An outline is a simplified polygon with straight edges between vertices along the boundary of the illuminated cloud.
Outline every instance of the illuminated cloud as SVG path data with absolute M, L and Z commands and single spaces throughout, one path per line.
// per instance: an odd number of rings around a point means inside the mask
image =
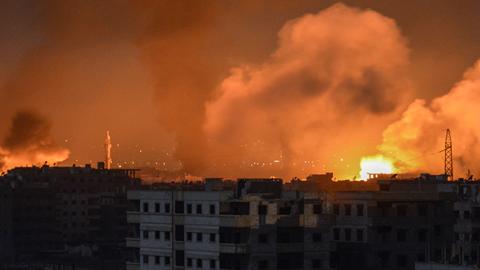
M 464 74 L 463 79 L 454 86 L 450 92 L 429 102 L 419 99 L 414 101 L 403 114 L 402 118 L 390 125 L 383 134 L 383 143 L 379 148 L 383 154 L 397 161 L 397 167 L 404 171 L 429 171 L 437 173 L 443 173 L 443 154 L 445 135 L 445 131 L 448 127 L 452 132 L 454 163 L 454 174 L 458 177 L 466 177 L 468 170 L 478 176 L 480 172 L 480 166 L 477 159 L 480 154 L 480 127 L 479 122 L 480 110 L 479 106 L 480 102 L 480 60 Z
M 377 137 L 371 134 L 380 134 L 383 129 L 403 109 L 412 92 L 406 73 L 409 63 L 406 43 L 394 21 L 374 11 L 357 9 L 341 4 L 336 4 L 316 14 L 308 14 L 286 23 L 279 33 L 278 47 L 266 62 L 255 66 L 246 65 L 233 68 L 230 75 L 224 79 L 217 91 L 215 100 L 207 104 L 206 121 L 204 128 L 214 150 L 223 153 L 230 151 L 236 154 L 238 164 L 247 155 L 261 160 L 281 156 L 286 175 L 290 173 L 296 163 L 315 160 L 317 164 L 326 164 L 342 177 L 355 176 L 362 151 L 373 151 Z M 343 155 L 346 162 L 335 169 L 332 161 L 336 155 Z M 255 144 L 262 143 L 262 151 Z M 317 166 L 310 171 L 320 171 Z M 355 166 L 343 166 L 348 162 Z

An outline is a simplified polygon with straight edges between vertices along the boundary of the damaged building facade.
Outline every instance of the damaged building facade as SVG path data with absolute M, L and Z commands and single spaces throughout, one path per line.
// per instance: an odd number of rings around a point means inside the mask
M 428 177 L 411 180 L 376 180 L 359 191 L 355 190 L 357 183 L 352 184 L 344 182 L 314 185 L 307 180 L 285 185 L 278 179 L 239 179 L 235 187 L 223 187 L 220 180 L 213 186 L 207 179 L 204 184 L 190 188 L 175 186 L 157 188 L 151 185 L 128 193 L 129 209 L 127 216 L 129 227 L 127 269 L 400 269 L 415 269 L 416 265 L 428 265 L 434 263 L 439 265 L 458 264 L 478 264 L 478 257 L 473 257 L 475 224 L 461 226 L 460 216 L 464 216 L 466 210 L 459 210 L 468 207 L 473 222 L 475 207 L 472 203 L 472 195 L 465 191 L 463 201 L 459 199 L 459 182 L 454 183 Z M 332 181 L 325 177 L 313 177 L 311 181 Z M 471 228 L 472 233 L 462 232 L 466 228 Z M 470 192 L 477 190 L 471 187 Z

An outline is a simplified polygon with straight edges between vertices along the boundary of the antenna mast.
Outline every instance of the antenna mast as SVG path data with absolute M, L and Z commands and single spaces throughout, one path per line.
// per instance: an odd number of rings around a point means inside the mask
M 444 165 L 444 173 L 449 181 L 453 181 L 454 180 L 453 175 L 453 166 L 452 147 L 452 143 L 450 131 L 448 128 L 446 131 L 445 143 L 445 147 L 444 152 L 445 150 Z
M 111 140 L 110 135 L 108 129 L 106 132 L 105 145 L 104 143 L 105 149 L 105 168 L 107 169 L 111 169 L 112 162 L 111 153 L 111 149 L 112 145 L 111 144 Z

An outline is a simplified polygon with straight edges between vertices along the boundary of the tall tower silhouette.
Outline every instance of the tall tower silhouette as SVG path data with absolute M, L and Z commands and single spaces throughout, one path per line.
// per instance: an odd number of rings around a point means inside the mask
M 453 175 L 453 164 L 452 147 L 452 143 L 450 131 L 448 128 L 446 131 L 445 144 L 444 155 L 445 153 L 444 160 L 444 173 L 449 181 L 453 181 L 454 180 Z
M 105 150 L 105 168 L 107 169 L 111 169 L 112 162 L 111 153 L 111 148 L 112 148 L 110 135 L 108 129 L 106 132 L 105 144 L 104 142 Z

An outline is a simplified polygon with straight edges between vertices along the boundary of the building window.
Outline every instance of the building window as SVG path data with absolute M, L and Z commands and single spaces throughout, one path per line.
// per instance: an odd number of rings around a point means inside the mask
M 442 235 L 442 227 L 439 225 L 435 225 L 434 228 L 434 233 L 435 237 L 441 237 Z
M 158 213 L 160 212 L 160 203 L 155 203 L 155 212 Z
M 160 256 L 155 256 L 155 264 L 158 265 L 160 264 Z
M 333 204 L 333 212 L 335 215 L 339 215 L 340 213 L 339 209 L 339 205 L 337 204 Z
M 349 228 L 347 228 L 344 230 L 345 234 L 345 241 L 351 241 L 351 229 Z
M 149 232 L 146 230 L 144 230 L 143 233 L 143 239 L 148 239 L 149 237 Z
M 351 214 L 351 205 L 349 204 L 345 204 L 344 207 L 345 213 L 344 211 L 345 216 L 350 216 Z
M 322 234 L 320 233 L 314 233 L 313 232 L 312 237 L 313 242 L 316 242 L 317 243 L 322 241 Z
M 356 231 L 356 235 L 357 241 L 362 242 L 364 241 L 364 230 L 362 229 L 357 229 Z
M 313 259 L 312 262 L 312 268 L 315 269 L 321 269 L 321 260 L 317 259 Z
M 268 210 L 267 209 L 267 205 L 258 205 L 258 215 L 267 215 Z
M 407 256 L 402 254 L 398 255 L 397 256 L 397 266 L 402 267 L 406 267 L 407 263 Z
M 179 214 L 183 214 L 184 212 L 184 201 L 175 201 L 175 213 Z
M 420 253 L 418 254 L 417 255 L 417 261 L 419 262 L 423 262 L 427 261 L 425 259 L 425 255 L 424 253 Z
M 197 259 L 196 262 L 196 267 L 198 268 L 202 268 L 203 267 L 203 263 L 202 259 Z
M 211 215 L 215 215 L 216 213 L 215 209 L 215 205 L 214 204 L 210 204 L 209 208 L 209 212 Z
M 407 214 L 407 205 L 397 205 L 397 216 L 402 217 L 406 216 Z
M 192 232 L 187 232 L 187 241 L 192 241 Z
M 192 258 L 187 258 L 187 267 L 192 267 Z
M 263 234 L 259 234 L 258 238 L 258 242 L 261 243 L 267 243 L 268 241 L 268 235 L 265 233 L 261 233 Z
M 423 216 L 423 217 L 427 216 L 427 205 L 425 204 L 419 204 L 418 207 L 418 214 L 419 216 Z
M 184 226 L 182 225 L 175 225 L 175 240 L 178 241 L 184 241 Z
M 164 265 L 167 266 L 171 265 L 170 264 L 170 257 L 165 257 L 164 260 L 165 258 L 164 263 Z
M 192 212 L 192 204 L 187 204 L 187 214 L 191 214 Z
M 149 264 L 149 256 L 147 255 L 143 255 L 143 264 Z
M 196 214 L 202 214 L 202 204 L 197 204 L 196 207 Z
M 143 212 L 149 212 L 149 206 L 148 202 L 144 202 L 143 205 Z
M 339 241 L 340 239 L 340 230 L 339 228 L 335 228 L 333 229 L 334 235 L 334 240 Z
M 268 269 L 268 261 L 266 260 L 262 260 L 258 261 L 258 269 Z
M 418 241 L 421 242 L 426 242 L 427 240 L 427 229 L 419 229 L 418 234 Z
M 165 203 L 164 206 L 164 212 L 166 213 L 170 213 L 170 203 Z
M 405 229 L 398 229 L 397 232 L 397 241 L 400 242 L 405 242 L 407 237 L 407 230 Z
M 390 255 L 391 254 L 387 251 L 381 251 L 378 256 L 380 260 L 380 263 L 381 267 L 385 268 L 388 267 L 388 263 Z
M 184 251 L 182 250 L 176 250 L 175 255 L 175 265 L 178 266 L 184 266 Z
M 210 233 L 209 238 L 210 242 L 216 242 L 216 234 L 214 233 Z
M 357 207 L 357 216 L 364 216 L 364 205 L 362 204 L 358 204 Z
M 210 269 L 216 269 L 216 260 L 212 259 L 210 259 Z
M 197 242 L 202 242 L 203 238 L 203 234 L 201 233 L 196 233 L 196 238 Z
M 171 232 L 167 231 L 165 232 L 164 233 L 164 237 L 165 241 L 170 241 L 170 233 Z
M 314 204 L 313 207 L 313 214 L 321 214 L 322 212 L 322 205 L 320 204 Z
M 155 239 L 159 240 L 160 238 L 160 231 L 155 231 Z

